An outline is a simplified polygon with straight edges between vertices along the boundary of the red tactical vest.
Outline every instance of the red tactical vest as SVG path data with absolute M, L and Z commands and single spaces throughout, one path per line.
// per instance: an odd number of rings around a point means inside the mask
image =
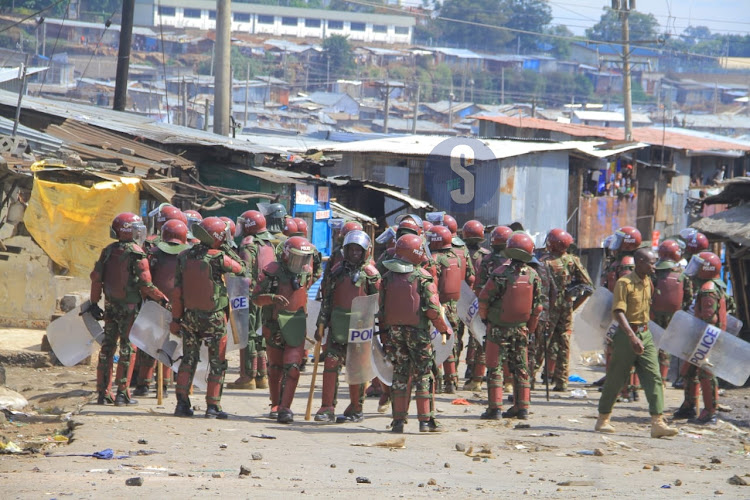
M 531 317 L 533 302 L 533 285 L 530 281 L 530 276 L 528 269 L 523 272 L 514 276 L 513 283 L 507 287 L 502 297 L 491 305 L 490 310 L 490 320 L 498 324 L 526 323 Z
M 103 271 L 104 296 L 109 300 L 113 299 L 121 301 L 126 299 L 127 293 L 127 287 L 130 275 L 129 254 L 124 247 L 117 245 L 112 248 L 104 264 Z
M 654 312 L 673 313 L 681 309 L 684 296 L 684 290 L 682 282 L 680 281 L 681 271 L 669 271 L 661 273 L 657 273 L 657 280 L 655 286 L 651 309 Z
M 177 267 L 177 262 L 178 255 L 171 255 L 161 251 L 158 251 L 152 254 L 152 259 L 150 263 L 151 267 L 152 281 L 157 288 L 168 297 L 171 297 L 175 286 L 174 280 Z
M 352 304 L 354 298 L 367 295 L 366 280 L 361 287 L 352 282 L 351 276 L 340 271 L 341 265 L 337 265 L 332 271 L 337 281 L 335 283 L 332 306 L 340 308 L 350 312 Z M 378 271 L 371 265 L 367 265 L 360 271 L 367 276 L 374 276 Z
M 221 308 L 215 292 L 215 285 L 212 274 L 212 268 L 210 262 L 210 255 L 220 251 L 211 249 L 203 259 L 186 258 L 182 274 L 182 284 L 184 308 L 202 311 L 215 311 Z
M 392 273 L 387 286 L 387 290 L 384 307 L 384 315 L 386 326 L 402 325 L 413 326 L 419 326 L 421 318 L 420 315 L 421 297 L 419 293 L 418 286 L 419 279 L 415 277 L 410 283 L 409 279 L 413 273 Z
M 305 282 L 300 277 L 300 286 L 295 290 L 292 284 L 292 280 L 293 276 L 286 271 L 283 276 L 278 276 L 279 280 L 277 289 L 275 293 L 286 297 L 289 303 L 285 308 L 279 305 L 275 305 L 275 311 L 279 311 L 284 310 L 288 312 L 295 312 L 302 308 L 307 312 L 307 302 L 308 298 L 307 293 L 310 284 L 309 277 L 305 279 L 309 282 Z M 312 272 L 311 266 L 305 266 L 303 272 L 309 276 Z
M 465 274 L 465 267 L 463 273 L 460 266 L 461 262 L 459 257 L 445 255 L 449 265 L 448 267 L 442 267 L 442 272 L 439 278 L 438 283 L 439 299 L 441 303 L 457 300 L 460 298 L 461 286 L 462 281 Z

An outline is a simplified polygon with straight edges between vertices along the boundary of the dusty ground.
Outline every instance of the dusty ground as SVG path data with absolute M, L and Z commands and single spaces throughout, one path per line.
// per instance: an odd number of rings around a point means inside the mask
M 458 393 L 474 404 L 470 406 L 451 405 L 452 397 L 438 395 L 439 419 L 447 430 L 442 434 L 419 434 L 414 416 L 407 426 L 404 448 L 357 447 L 352 444 L 373 444 L 398 438 L 386 430 L 390 417 L 375 413 L 376 400 L 366 401 L 366 420 L 360 424 L 325 425 L 302 420 L 312 371 L 304 373 L 294 406 L 297 422 L 287 427 L 266 418 L 268 400 L 265 391 L 225 391 L 223 405 L 232 415 L 228 421 L 205 420 L 200 411 L 194 419 L 173 418 L 174 400 L 172 393 L 159 408 L 154 397 L 142 398 L 138 407 L 118 408 L 88 404 L 78 407 L 94 394 L 95 367 L 7 368 L 7 385 L 23 393 L 45 421 L 31 424 L 18 418 L 0 425 L 0 437 L 41 452 L 27 455 L 0 455 L 0 480 L 4 498 L 97 498 L 155 494 L 165 497 L 268 497 L 284 494 L 337 497 L 433 497 L 438 495 L 495 497 L 510 494 L 555 498 L 594 497 L 662 497 L 674 495 L 704 498 L 722 494 L 728 498 L 750 498 L 750 487 L 727 483 L 735 474 L 750 483 L 750 440 L 748 424 L 750 389 L 726 391 L 722 401 L 734 410 L 721 416 L 724 422 L 710 429 L 680 425 L 681 434 L 673 439 L 649 439 L 646 401 L 616 405 L 613 422 L 619 433 L 608 437 L 593 432 L 598 390 L 576 383 L 570 388 L 585 387 L 588 399 L 573 399 L 566 393 L 545 402 L 542 390 L 534 391 L 529 429 L 514 429 L 515 421 L 486 422 L 479 420 L 484 394 Z M 82 456 L 55 456 L 66 454 L 88 454 L 111 447 L 121 459 L 103 460 Z M 602 371 L 577 365 L 573 371 L 589 381 L 598 379 Z M 681 390 L 666 390 L 667 407 L 674 410 L 681 400 Z M 236 378 L 237 352 L 231 355 L 229 380 Z M 140 488 L 125 485 L 127 478 L 140 477 L 145 481 Z M 54 434 L 72 437 L 69 444 L 53 444 Z M 194 395 L 193 404 L 206 408 L 201 394 Z M 250 476 L 238 476 L 242 465 L 250 469 Z M 347 397 L 341 397 L 338 410 L 344 409 Z M 367 478 L 369 483 L 358 483 L 356 478 Z M 313 412 L 320 404 L 318 391 Z

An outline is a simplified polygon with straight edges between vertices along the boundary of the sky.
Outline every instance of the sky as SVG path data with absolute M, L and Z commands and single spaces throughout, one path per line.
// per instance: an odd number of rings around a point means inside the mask
M 671 34 L 680 34 L 689 25 L 698 26 L 702 25 L 710 28 L 712 32 L 718 32 L 743 35 L 750 34 L 750 0 L 638 0 L 636 4 L 638 12 L 652 13 L 657 19 L 663 31 L 667 31 Z M 548 0 L 555 19 L 553 23 L 567 25 L 576 35 L 583 35 L 586 28 L 596 23 L 603 12 L 602 7 L 611 5 L 611 0 Z

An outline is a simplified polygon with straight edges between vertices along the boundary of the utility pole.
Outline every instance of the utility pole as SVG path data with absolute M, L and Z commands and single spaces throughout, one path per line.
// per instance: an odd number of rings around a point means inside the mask
M 453 129 L 453 119 L 452 112 L 454 96 L 452 89 L 449 95 L 449 109 L 448 113 L 449 125 L 449 129 Z
M 714 116 L 717 112 L 718 108 L 718 82 L 715 82 L 713 100 L 713 112 Z
M 244 126 L 247 127 L 248 117 L 249 90 L 250 68 L 250 64 L 248 61 L 246 77 L 245 92 L 244 115 Z
M 129 68 L 129 64 L 132 42 L 132 34 L 134 14 L 135 0 L 123 0 L 121 29 L 119 43 L 114 96 L 113 103 L 113 109 L 117 111 L 124 111 L 126 105 Z
M 622 25 L 623 47 L 623 94 L 624 116 L 624 132 L 626 141 L 632 141 L 632 103 L 631 82 L 630 59 L 629 30 L 629 14 L 631 10 L 635 10 L 636 0 L 612 0 L 613 8 L 619 9 Z
M 187 89 L 187 83 L 183 76 L 182 83 L 182 99 L 183 103 L 182 110 L 182 126 L 188 126 L 188 122 L 187 107 L 188 103 L 187 94 L 188 96 Z
M 383 132 L 384 134 L 388 134 L 388 119 L 389 115 L 390 97 L 390 85 L 389 80 L 386 80 L 385 104 L 385 108 Z
M 501 67 L 501 105 L 505 105 L 505 67 Z
M 416 96 L 413 111 L 413 115 L 412 134 L 416 135 L 417 131 L 418 107 L 419 107 L 420 95 L 421 86 L 417 82 Z
M 231 37 L 231 0 L 216 0 L 216 52 L 214 73 L 215 77 L 214 121 L 213 128 L 214 133 L 225 136 L 229 135 L 230 127 L 229 111 L 231 103 L 230 47 Z
M 17 106 L 15 112 L 14 122 L 11 136 L 15 137 L 16 135 L 20 119 L 21 108 L 22 100 L 26 84 L 27 73 L 29 58 L 29 54 L 26 54 L 24 63 L 19 72 L 20 82 L 20 86 L 18 95 Z

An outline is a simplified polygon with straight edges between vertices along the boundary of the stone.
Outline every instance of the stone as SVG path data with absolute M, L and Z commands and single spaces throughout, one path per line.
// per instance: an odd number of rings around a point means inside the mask
M 660 471 L 660 467 L 656 465 L 653 466 L 653 471 L 656 472 Z
M 219 447 L 221 449 L 227 449 L 228 445 L 226 444 L 220 444 Z
M 335 468 L 337 467 L 336 464 L 330 464 L 330 468 Z
M 681 480 L 679 479 L 678 479 L 674 481 L 674 485 L 677 486 L 681 486 L 683 484 Z
M 116 472 L 112 469 L 109 469 L 107 472 L 107 474 L 114 475 L 115 473 Z
M 134 477 L 126 480 L 125 484 L 127 485 L 125 486 L 142 486 L 145 480 L 141 477 Z
M 138 440 L 138 444 L 148 444 L 148 441 L 146 439 L 142 438 Z
M 262 460 L 263 458 L 262 454 L 259 452 L 253 452 L 251 455 L 252 460 L 257 461 Z
M 369 478 L 365 477 L 357 477 L 356 479 L 356 483 L 361 484 L 371 484 L 371 482 Z
M 445 464 L 444 462 L 444 468 L 451 468 L 451 467 L 450 463 L 446 462 Z
M 710 462 L 713 464 L 721 464 L 722 462 L 720 458 L 713 456 L 715 457 L 711 457 Z
M 652 468 L 652 466 L 647 464 L 643 466 L 643 469 L 646 470 L 651 470 Z
M 245 466 L 241 466 L 240 468 L 239 475 L 242 476 L 247 476 L 251 475 L 251 472 L 250 468 Z
M 59 307 L 62 312 L 66 313 L 76 308 L 82 303 L 82 299 L 80 295 L 76 294 L 66 294 L 60 299 L 59 303 Z
M 466 448 L 465 444 L 461 443 L 456 443 L 455 446 L 456 451 L 463 452 L 467 451 L 466 450 Z
M 433 486 L 437 484 L 436 480 L 434 478 L 430 478 L 427 483 L 427 485 L 429 485 Z
M 352 468 L 348 469 L 348 473 L 352 474 L 354 473 L 354 469 L 350 469 Z
M 217 473 L 212 473 L 212 478 L 224 478 L 225 476 L 226 475 L 222 472 L 215 472 Z
M 5 386 L 6 380 L 6 374 L 4 366 L 1 366 L 0 364 L 0 387 L 1 387 Z
M 737 475 L 735 475 L 728 479 L 728 483 L 733 485 L 742 486 L 748 486 L 750 483 L 745 479 Z
M 594 451 L 594 455 L 597 456 L 604 456 L 604 453 L 602 449 L 600 448 L 595 448 Z
M 11 390 L 6 387 L 0 387 L 0 409 L 7 409 L 20 411 L 28 405 L 28 401 L 22 395 L 15 391 Z

